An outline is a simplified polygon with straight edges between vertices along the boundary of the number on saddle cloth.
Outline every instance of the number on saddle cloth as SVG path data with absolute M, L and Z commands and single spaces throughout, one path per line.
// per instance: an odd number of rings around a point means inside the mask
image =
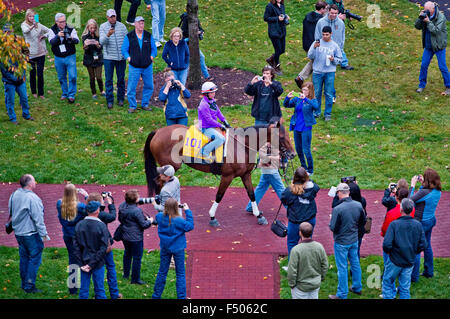
M 183 161 L 187 163 L 203 163 L 204 156 L 201 153 L 202 149 L 209 143 L 214 140 L 214 136 L 212 136 L 211 140 L 204 134 L 194 125 L 189 127 L 186 133 L 183 146 Z M 223 163 L 224 157 L 224 144 L 226 144 L 226 140 L 225 143 L 216 148 L 213 152 L 215 156 L 215 162 L 219 163 Z

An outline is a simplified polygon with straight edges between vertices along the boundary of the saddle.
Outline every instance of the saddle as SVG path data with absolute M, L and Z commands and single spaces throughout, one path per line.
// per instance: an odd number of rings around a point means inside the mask
M 228 133 L 222 132 L 226 139 L 224 144 L 223 144 L 215 150 L 213 151 L 212 155 L 214 155 L 215 159 L 213 163 L 206 161 L 204 156 L 202 156 L 201 151 L 204 146 L 210 142 L 209 138 L 201 132 L 195 124 L 189 127 L 186 133 L 183 146 L 182 157 L 184 163 L 207 164 L 223 164 L 226 154 L 226 147 L 228 140 Z

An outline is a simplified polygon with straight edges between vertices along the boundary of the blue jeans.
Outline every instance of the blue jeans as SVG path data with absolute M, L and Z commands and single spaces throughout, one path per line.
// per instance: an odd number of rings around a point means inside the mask
M 76 55 L 74 54 L 63 58 L 55 56 L 55 66 L 62 91 L 62 97 L 69 98 L 74 98 L 77 91 L 77 76 Z
M 201 50 L 199 48 L 200 62 L 200 66 L 202 74 L 205 79 L 209 77 L 209 73 L 206 64 L 205 57 Z M 189 39 L 187 38 L 183 39 L 189 44 Z
M 153 64 L 151 64 L 146 68 L 136 68 L 130 65 L 129 66 L 129 71 L 127 92 L 127 96 L 129 104 L 129 108 L 136 109 L 137 105 L 136 96 L 136 91 L 137 85 L 141 76 L 143 80 L 143 84 L 142 107 L 148 107 L 149 105 L 150 99 L 153 93 L 154 88 L 153 81 Z
M 16 115 L 14 110 L 15 102 L 15 95 L 16 91 L 19 96 L 20 105 L 22 106 L 22 114 L 23 118 L 27 119 L 31 117 L 29 110 L 29 106 L 28 101 L 26 83 L 24 82 L 18 86 L 10 84 L 4 82 L 5 96 L 5 102 L 6 110 L 11 121 L 17 121 Z
M 320 115 L 321 113 L 322 88 L 324 90 L 325 100 L 325 107 L 324 116 L 331 116 L 331 114 L 333 103 L 333 97 L 335 93 L 334 88 L 335 72 L 331 72 L 327 73 L 323 73 L 321 74 L 317 73 L 313 73 L 312 79 L 315 90 L 315 95 L 318 102 L 319 108 L 319 112 L 313 115 Z
M 167 126 L 178 124 L 179 124 L 187 126 L 188 122 L 188 117 L 182 117 L 184 118 L 180 118 L 170 119 L 166 118 L 166 122 Z
M 214 128 L 209 128 L 205 129 L 202 129 L 202 133 L 206 136 L 212 140 L 208 143 L 202 148 L 201 153 L 204 156 L 208 156 L 211 152 L 219 147 L 223 144 L 225 143 L 225 137 L 218 131 Z
M 383 299 L 393 299 L 396 297 L 397 291 L 395 284 L 396 279 L 398 278 L 399 285 L 398 290 L 400 295 L 400 299 L 410 299 L 410 293 L 411 275 L 413 266 L 406 268 L 399 267 L 394 264 L 389 258 L 386 258 L 384 266 L 384 271 L 382 285 L 382 291 Z
M 290 255 L 290 252 L 292 249 L 294 247 L 299 243 L 300 239 L 299 231 L 300 223 L 293 223 L 289 221 L 288 224 L 287 244 L 288 252 L 288 259 Z M 312 225 L 314 231 L 314 229 L 316 221 L 316 217 L 314 217 L 307 221 L 305 221 Z
M 187 80 L 189 68 L 185 68 L 187 69 L 179 70 L 172 70 L 174 74 L 176 80 L 178 80 L 184 85 L 185 85 Z
M 38 270 L 41 264 L 42 260 L 42 253 L 44 246 L 43 242 L 38 233 L 28 236 L 15 236 L 18 243 L 19 253 L 20 259 L 19 268 L 21 280 L 21 288 L 25 290 L 31 290 L 35 288 L 35 284 Z
M 424 268 L 423 275 L 427 277 L 433 277 L 434 273 L 433 253 L 431 243 L 431 235 L 433 227 L 436 225 L 436 218 L 434 217 L 425 221 L 423 220 L 421 221 L 427 243 L 427 247 L 424 251 Z M 417 282 L 419 280 L 420 272 L 420 265 L 421 253 L 417 254 L 412 272 L 411 279 L 413 282 Z
M 123 258 L 123 276 L 128 278 L 130 274 L 130 270 L 132 267 L 131 274 L 131 282 L 136 282 L 140 280 L 141 261 L 143 254 L 143 241 L 132 242 L 123 240 L 124 249 L 125 247 Z
M 113 251 L 110 252 L 105 255 L 105 265 L 107 273 L 107 280 L 111 299 L 117 299 L 119 296 L 119 292 L 117 279 L 117 275 L 114 262 Z
M 294 130 L 294 136 L 295 148 L 301 163 L 301 166 L 306 169 L 308 173 L 313 174 L 313 159 L 311 151 L 312 130 L 302 131 L 303 132 Z
M 281 196 L 285 188 L 285 187 L 278 172 L 274 174 L 261 174 L 261 176 L 258 184 L 254 191 L 255 195 L 255 200 L 258 205 L 259 203 L 270 186 L 272 186 L 272 188 L 276 193 L 279 199 L 281 200 Z M 252 212 L 251 202 L 249 201 L 245 211 Z
M 337 243 L 334 243 L 334 247 L 335 259 L 337 269 L 338 277 L 338 284 L 336 296 L 342 299 L 346 299 L 348 294 L 348 261 L 350 261 L 350 267 L 352 274 L 352 287 L 353 291 L 358 292 L 362 291 L 362 274 L 359 260 L 357 251 L 358 249 L 358 241 L 356 241 L 352 244 L 346 245 L 341 245 Z
M 256 126 L 260 126 L 269 125 L 269 121 L 259 120 L 255 119 L 255 123 L 254 125 Z
M 161 249 L 160 254 L 160 266 L 155 283 L 154 290 L 152 297 L 154 299 L 160 299 L 164 289 L 169 268 L 172 255 L 175 263 L 176 283 L 177 299 L 186 299 L 186 288 L 185 265 L 184 263 L 185 259 L 185 250 L 180 250 L 176 252 L 171 252 L 165 249 Z
M 105 84 L 106 98 L 107 104 L 114 104 L 114 93 L 113 95 L 114 87 L 113 83 L 114 71 L 114 67 L 116 71 L 117 83 L 117 102 L 123 102 L 125 98 L 125 78 L 126 60 L 117 61 L 113 60 L 104 60 L 105 80 Z
M 443 77 L 444 84 L 446 88 L 450 88 L 450 73 L 447 67 L 446 62 L 446 50 L 445 48 L 439 51 L 434 52 L 430 49 L 425 48 L 423 53 L 422 60 L 419 77 L 419 88 L 425 88 L 427 81 L 427 74 L 429 65 L 434 55 L 436 55 L 438 62 L 438 66 L 440 70 Z
M 345 67 L 349 65 L 347 64 L 349 64 L 348 59 L 345 52 L 343 51 L 345 50 L 341 50 L 342 54 L 342 56 L 341 67 Z
M 89 292 L 91 277 L 94 285 L 94 291 L 95 299 L 107 299 L 104 286 L 104 266 L 97 269 L 86 272 L 80 270 L 80 286 L 79 299 L 89 299 Z
M 166 5 L 165 0 L 152 0 L 151 2 L 152 24 L 152 34 L 155 41 L 155 42 L 162 41 L 164 36 L 164 27 L 166 16 Z

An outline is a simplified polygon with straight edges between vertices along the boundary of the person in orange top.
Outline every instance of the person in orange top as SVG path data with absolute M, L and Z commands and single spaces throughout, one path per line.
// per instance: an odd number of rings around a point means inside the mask
M 400 208 L 400 204 L 403 198 L 407 198 L 408 196 L 408 190 L 403 188 L 401 188 L 397 190 L 396 194 L 397 206 L 387 212 L 381 230 L 381 236 L 384 237 L 391 222 L 397 219 L 401 216 Z M 414 216 L 415 209 L 414 208 L 410 215 L 411 217 L 415 217 Z

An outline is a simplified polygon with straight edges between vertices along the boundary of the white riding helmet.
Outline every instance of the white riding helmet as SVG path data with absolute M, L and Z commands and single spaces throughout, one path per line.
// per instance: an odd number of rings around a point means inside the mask
M 206 82 L 202 85 L 201 89 L 201 93 L 204 94 L 215 92 L 218 90 L 217 86 L 212 82 Z

